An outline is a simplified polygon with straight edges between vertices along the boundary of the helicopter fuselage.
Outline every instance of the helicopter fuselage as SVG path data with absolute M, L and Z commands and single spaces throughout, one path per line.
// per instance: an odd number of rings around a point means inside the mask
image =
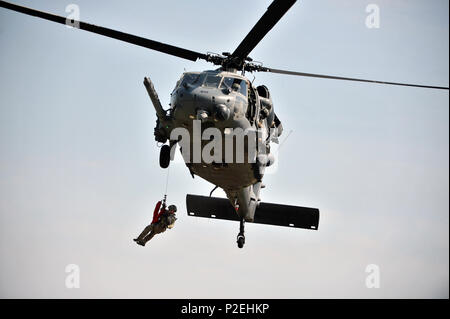
M 164 143 L 169 139 L 172 150 L 175 144 L 179 144 L 185 162 L 192 176 L 196 175 L 223 189 L 230 201 L 238 210 L 239 215 L 248 220 L 252 220 L 255 208 L 249 203 L 253 201 L 255 207 L 258 200 L 264 168 L 274 162 L 270 152 L 270 142 L 281 134 L 281 124 L 276 122 L 272 103 L 266 86 L 254 88 L 248 79 L 234 72 L 220 70 L 197 72 L 187 72 L 182 75 L 171 94 L 170 110 L 165 111 L 154 103 L 157 98 L 156 92 L 149 89 L 150 80 L 146 78 L 146 86 L 157 112 L 158 118 L 155 130 L 155 140 Z M 242 143 L 238 142 L 239 135 L 235 132 L 253 132 L 254 134 L 247 134 Z M 213 155 L 213 161 L 206 155 Z M 227 145 L 227 138 L 231 141 Z

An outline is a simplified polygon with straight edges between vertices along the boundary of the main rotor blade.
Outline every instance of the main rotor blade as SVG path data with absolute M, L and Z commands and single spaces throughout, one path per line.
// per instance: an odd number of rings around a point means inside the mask
M 233 53 L 232 56 L 239 59 L 239 60 L 243 61 L 262 39 L 273 27 L 297 0 L 276 0 L 272 2 L 272 3 L 264 14 L 244 39 L 239 45 Z
M 416 87 L 425 88 L 440 89 L 449 90 L 449 87 L 434 86 L 424 85 L 413 84 L 393 82 L 380 81 L 363 79 L 355 78 L 343 77 L 326 75 L 307 73 L 290 71 L 270 68 L 262 67 L 257 71 L 270 72 L 275 73 L 292 75 L 308 77 L 321 78 L 327 79 L 344 80 L 351 81 L 364 82 L 380 84 L 394 85 L 403 86 Z
M 70 25 L 72 26 L 77 25 L 80 29 L 98 34 L 150 49 L 189 60 L 194 61 L 198 59 L 206 59 L 206 55 L 201 53 L 166 44 L 126 33 L 99 26 L 94 25 L 80 21 L 74 20 L 68 20 L 71 22 L 66 24 L 66 18 L 48 13 L 17 5 L 2 1 L 0 1 L 0 7 L 37 17 L 58 23 Z

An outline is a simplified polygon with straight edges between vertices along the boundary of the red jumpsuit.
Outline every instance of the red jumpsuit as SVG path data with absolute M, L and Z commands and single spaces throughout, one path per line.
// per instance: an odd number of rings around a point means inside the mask
M 152 224 L 156 223 L 159 219 L 162 214 L 163 214 L 165 210 L 165 206 L 161 207 L 162 202 L 160 201 L 158 201 L 155 207 L 153 217 Z

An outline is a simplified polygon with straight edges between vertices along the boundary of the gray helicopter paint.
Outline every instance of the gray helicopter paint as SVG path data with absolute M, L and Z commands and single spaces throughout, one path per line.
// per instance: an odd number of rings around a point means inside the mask
M 184 127 L 189 131 L 191 139 L 190 143 L 192 147 L 193 131 L 193 120 L 202 119 L 202 131 L 208 127 L 216 127 L 225 135 L 225 128 L 259 129 L 263 132 L 262 140 L 266 141 L 266 149 L 270 150 L 269 126 L 266 119 L 273 123 L 273 115 L 259 120 L 261 106 L 269 108 L 273 114 L 273 107 L 271 99 L 265 98 L 260 98 L 257 91 L 246 78 L 236 73 L 217 70 L 216 71 L 194 72 L 188 72 L 183 74 L 172 92 L 169 115 L 163 110 L 155 89 L 149 78 L 144 78 L 144 83 L 157 114 L 159 121 L 159 128 L 165 130 L 166 136 L 170 136 L 171 131 L 178 127 Z M 222 188 L 233 206 L 238 207 L 237 213 L 248 222 L 253 220 L 255 211 L 260 199 L 259 195 L 261 187 L 262 176 L 255 176 L 255 164 L 257 169 L 263 171 L 268 162 L 245 163 L 207 163 L 203 161 L 199 163 L 186 163 L 191 173 L 196 175 Z M 230 77 L 245 81 L 249 91 L 253 90 L 255 101 L 254 106 L 250 105 L 248 97 L 244 97 L 241 93 L 216 87 L 207 87 L 197 84 L 184 84 L 183 80 L 186 75 L 201 77 L 211 76 Z M 215 112 L 218 105 L 224 105 L 229 111 L 229 119 L 219 120 L 215 117 Z M 254 107 L 253 118 L 248 119 L 246 115 L 249 107 Z M 202 141 L 202 149 L 210 141 Z M 233 143 L 233 151 L 235 155 L 236 143 Z M 245 158 L 247 158 L 247 145 L 245 145 Z M 223 145 L 222 154 L 225 154 Z
M 187 120 L 196 118 L 199 111 L 203 111 L 207 113 L 209 117 L 205 121 L 214 121 L 213 116 L 216 106 L 220 104 L 225 105 L 230 111 L 231 116 L 228 120 L 222 121 L 215 121 L 215 126 L 220 129 L 228 127 L 249 127 L 245 120 L 245 113 L 247 109 L 247 102 L 241 94 L 234 92 L 225 93 L 223 89 L 190 84 L 182 85 L 180 82 L 171 94 L 171 109 L 173 112 L 174 121 L 177 126 L 183 125 L 188 126 L 192 121 Z M 231 77 L 247 81 L 244 77 L 239 76 L 235 73 L 216 71 L 208 71 L 201 73 L 197 73 L 200 75 L 209 76 Z M 191 74 L 198 74 L 196 73 L 188 73 Z M 182 77 L 186 75 L 186 72 Z

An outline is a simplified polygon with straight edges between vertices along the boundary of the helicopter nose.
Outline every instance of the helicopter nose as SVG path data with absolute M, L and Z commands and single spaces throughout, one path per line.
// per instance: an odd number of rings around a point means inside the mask
M 216 120 L 221 121 L 225 121 L 229 119 L 230 117 L 230 110 L 226 105 L 222 104 L 219 104 L 215 106 L 214 115 Z

